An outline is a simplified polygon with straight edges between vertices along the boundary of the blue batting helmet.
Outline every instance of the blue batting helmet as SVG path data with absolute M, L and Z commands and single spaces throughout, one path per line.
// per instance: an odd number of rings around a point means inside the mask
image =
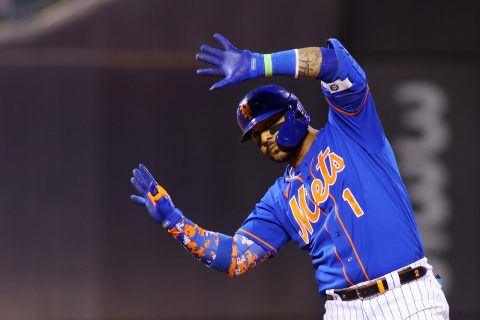
M 297 145 L 305 135 L 308 129 L 310 118 L 296 96 L 292 93 L 281 87 L 274 85 L 266 85 L 257 88 L 251 91 L 241 100 L 237 109 L 237 121 L 243 133 L 239 142 L 244 142 L 250 139 L 251 129 L 257 124 L 270 117 L 285 111 L 285 121 L 280 129 L 276 139 L 277 144 L 284 147 L 293 147 Z

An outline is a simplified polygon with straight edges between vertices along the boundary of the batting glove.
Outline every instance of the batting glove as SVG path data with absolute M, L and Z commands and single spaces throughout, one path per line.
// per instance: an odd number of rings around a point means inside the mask
M 135 195 L 131 195 L 131 200 L 141 205 L 145 205 L 151 216 L 165 228 L 176 224 L 183 216 L 181 211 L 174 206 L 172 201 L 166 190 L 159 185 L 158 184 L 145 166 L 140 164 L 138 169 L 134 169 L 133 172 L 134 177 L 130 178 L 133 185 L 142 196 Z
M 212 65 L 215 67 L 203 69 L 198 69 L 197 74 L 205 76 L 224 76 L 224 79 L 214 84 L 210 89 L 211 90 L 233 85 L 240 82 L 262 76 L 260 73 L 264 70 L 263 67 L 257 67 L 257 63 L 264 64 L 260 54 L 251 52 L 247 50 L 240 50 L 233 46 L 226 38 L 219 34 L 214 34 L 214 36 L 221 44 L 224 47 L 225 51 L 211 47 L 207 45 L 202 45 L 200 49 L 202 53 L 198 53 L 195 59 Z

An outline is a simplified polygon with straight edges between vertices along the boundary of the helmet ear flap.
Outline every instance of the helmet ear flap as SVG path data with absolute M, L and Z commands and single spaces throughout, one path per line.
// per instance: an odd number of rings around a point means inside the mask
M 292 93 L 283 88 L 273 85 L 265 85 L 257 88 L 249 92 L 240 102 L 237 108 L 237 121 L 243 133 L 239 142 L 244 142 L 249 139 L 252 128 L 257 124 L 270 117 L 285 111 L 286 117 L 287 118 L 277 136 L 277 143 L 281 146 L 288 147 L 292 147 L 298 144 L 307 132 L 310 119 L 297 97 Z
M 285 147 L 292 147 L 296 146 L 305 135 L 307 131 L 310 119 L 303 115 L 297 120 L 298 107 L 295 111 L 289 108 L 285 113 L 285 121 L 278 133 L 276 140 L 278 145 Z

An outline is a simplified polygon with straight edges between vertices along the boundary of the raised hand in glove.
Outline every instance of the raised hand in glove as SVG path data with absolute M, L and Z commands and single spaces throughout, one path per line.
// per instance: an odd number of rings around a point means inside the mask
M 158 222 L 162 224 L 165 228 L 176 224 L 183 216 L 181 211 L 174 206 L 172 201 L 166 190 L 159 185 L 158 184 L 145 166 L 140 164 L 138 169 L 134 169 L 133 172 L 134 177 L 131 178 L 131 182 L 140 194 L 140 196 L 136 195 L 131 195 L 131 200 L 141 205 L 145 205 L 151 216 Z
M 264 62 L 261 54 L 251 52 L 247 50 L 240 50 L 233 46 L 226 38 L 219 34 L 213 35 L 224 47 L 225 51 L 211 47 L 207 45 L 202 45 L 200 49 L 202 53 L 196 54 L 196 60 L 204 62 L 213 65 L 213 68 L 198 69 L 196 74 L 207 76 L 223 76 L 224 79 L 214 84 L 210 89 L 211 90 L 233 85 L 246 80 L 263 76 L 264 72 Z

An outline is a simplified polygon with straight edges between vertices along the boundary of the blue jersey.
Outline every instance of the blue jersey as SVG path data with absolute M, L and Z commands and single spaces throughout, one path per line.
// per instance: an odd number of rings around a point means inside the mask
M 392 149 L 384 134 L 364 72 L 338 41 L 330 38 L 329 47 L 334 49 L 338 62 L 337 80 L 331 83 L 322 83 L 323 92 L 329 105 L 328 121 L 318 133 L 314 142 L 298 167 L 287 166 L 284 175 L 276 180 L 238 231 L 274 255 L 287 242 L 292 239 L 303 249 L 309 251 L 320 293 L 324 295 L 327 289 L 343 288 L 368 280 L 374 279 L 416 261 L 424 256 L 423 248 L 406 189 L 401 179 Z

